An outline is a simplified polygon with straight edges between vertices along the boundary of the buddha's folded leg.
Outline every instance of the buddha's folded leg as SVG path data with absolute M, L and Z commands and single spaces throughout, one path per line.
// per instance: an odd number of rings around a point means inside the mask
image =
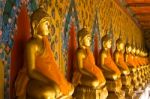
M 54 86 L 47 84 L 36 80 L 33 80 L 29 81 L 27 88 L 27 97 L 34 99 L 55 99 L 56 95 L 56 91 L 54 87 Z
M 97 81 L 99 80 L 95 78 L 97 77 L 91 77 L 86 75 L 82 75 L 81 79 L 80 80 L 80 84 L 83 85 L 91 87 L 95 89 L 99 88 L 105 85 L 105 83 L 103 84 L 104 83 L 100 83 L 100 81 Z

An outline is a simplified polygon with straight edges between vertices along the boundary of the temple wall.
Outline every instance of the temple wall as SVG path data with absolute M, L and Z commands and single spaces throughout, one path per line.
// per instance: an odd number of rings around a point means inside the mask
M 69 75 L 71 74 L 72 67 L 73 65 L 72 60 L 73 54 L 75 50 L 73 50 L 77 48 L 76 35 L 77 31 L 83 27 L 86 27 L 91 34 L 92 36 L 92 44 L 91 48 L 94 52 L 95 35 L 97 35 L 98 49 L 99 51 L 101 48 L 101 39 L 106 33 L 113 37 L 113 50 L 115 50 L 115 42 L 119 37 L 122 38 L 125 43 L 129 42 L 131 45 L 134 40 L 135 45 L 139 46 L 140 47 L 144 45 L 143 36 L 141 31 L 135 23 L 117 4 L 117 3 L 112 0 L 44 0 L 46 1 L 42 0 L 30 0 L 26 1 L 22 0 L 12 0 L 15 2 L 10 2 L 10 0 L 2 1 L 0 1 L 1 2 L 0 11 L 0 24 L 0 60 L 2 60 L 4 64 L 5 70 L 5 97 L 8 97 L 10 72 L 11 50 L 13 45 L 14 39 L 14 34 L 16 33 L 17 29 L 17 25 L 16 23 L 19 12 L 20 14 L 20 9 L 22 5 L 22 3 L 26 3 L 28 11 L 28 15 L 30 16 L 34 10 L 38 8 L 39 5 L 43 5 L 45 6 L 45 10 L 49 13 L 50 17 L 51 24 L 49 40 L 51 44 L 51 48 L 54 54 L 55 58 L 56 59 L 60 69 L 64 74 Z M 0 72 L 0 80 L 2 76 Z M 0 66 L 0 70 L 1 70 L 3 73 L 4 69 L 2 71 Z M 1 81 L 0 83 L 0 89 L 1 87 Z M 2 93 L 0 93 L 0 96 L 2 96 Z

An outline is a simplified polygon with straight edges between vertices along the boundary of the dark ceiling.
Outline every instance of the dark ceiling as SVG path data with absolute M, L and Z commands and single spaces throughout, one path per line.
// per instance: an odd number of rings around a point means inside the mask
M 130 15 L 141 29 L 143 32 L 144 34 L 144 38 L 147 46 L 150 50 L 150 0 L 119 0 L 124 7 L 128 12 Z

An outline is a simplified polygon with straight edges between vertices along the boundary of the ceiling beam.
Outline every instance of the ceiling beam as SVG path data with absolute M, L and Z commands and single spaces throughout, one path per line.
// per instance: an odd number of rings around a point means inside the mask
M 142 22 L 150 21 L 150 19 L 146 18 L 135 18 L 139 20 L 139 25 L 141 21 Z
M 144 32 L 145 33 L 143 34 L 150 33 L 150 29 L 145 29 Z
M 149 29 L 150 31 L 150 27 L 142 27 L 143 30 L 148 30 Z
M 150 0 L 124 0 L 128 3 L 150 3 Z
M 146 6 L 150 6 L 150 3 L 127 3 L 127 7 L 141 7 Z
M 145 20 L 143 19 L 150 20 L 150 15 L 146 15 L 148 16 L 135 16 L 136 18 L 140 20 L 140 19 Z
M 143 25 L 144 24 L 150 24 L 150 21 L 146 21 L 148 22 L 141 22 L 139 23 Z
M 150 16 L 150 12 L 145 13 L 137 12 L 139 13 L 134 13 L 134 16 Z
M 142 20 L 144 21 L 139 21 L 140 25 L 142 22 L 142 24 L 146 23 L 150 23 L 150 20 L 144 20 L 146 21 Z
M 134 17 L 134 13 L 131 9 L 130 7 L 127 7 L 127 3 L 126 0 L 115 0 L 113 1 L 118 1 L 117 4 L 118 2 L 118 6 L 119 4 L 124 11 L 133 21 L 139 28 L 140 30 L 141 28 L 141 27 L 138 20 Z
M 135 15 L 137 13 L 150 13 L 150 6 L 145 7 L 145 6 L 141 7 L 130 7 L 133 12 L 134 10 Z

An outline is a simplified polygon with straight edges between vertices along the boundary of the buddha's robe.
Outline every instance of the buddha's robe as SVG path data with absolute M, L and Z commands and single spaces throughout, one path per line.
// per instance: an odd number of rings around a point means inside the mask
M 145 61 L 143 57 L 140 57 L 141 63 L 143 66 L 145 63 Z
M 47 38 L 42 39 L 44 40 L 44 48 L 45 46 L 44 50 L 45 49 L 43 54 L 41 55 L 37 55 L 35 62 L 35 64 L 37 68 L 38 71 L 48 78 L 52 80 L 57 84 L 61 91 L 62 92 L 66 95 L 69 92 L 66 92 L 70 89 L 71 89 L 70 83 L 67 81 L 63 74 L 59 69 L 59 67 L 56 62 L 53 55 L 50 47 L 49 42 Z
M 116 74 L 120 75 L 122 73 L 120 71 L 114 62 L 112 58 L 110 53 L 108 51 L 107 56 L 106 58 L 105 56 L 104 62 L 104 66 L 108 66 L 106 67 L 109 68 L 115 72 Z
M 144 59 L 142 59 L 144 58 L 139 56 L 138 59 L 138 63 L 139 61 L 140 66 L 143 66 L 145 63 Z
M 149 64 L 149 59 L 146 57 L 145 56 L 146 64 Z
M 36 70 L 49 79 L 53 81 L 57 84 L 60 89 L 60 90 L 64 95 L 68 94 L 69 90 L 71 89 L 71 85 L 65 78 L 63 74 L 59 69 L 59 68 L 55 60 L 50 47 L 48 39 L 45 37 L 43 38 L 44 48 L 44 52 L 41 54 L 37 54 L 35 57 L 35 62 Z M 25 93 L 27 85 L 28 82 L 30 78 L 28 77 L 27 72 L 27 68 L 26 70 L 27 66 L 25 64 L 24 67 L 20 72 L 17 78 L 16 83 L 16 92 L 17 96 L 21 95 L 21 94 Z
M 136 64 L 133 59 L 133 56 L 130 54 L 129 53 L 126 61 L 128 65 L 129 63 L 129 66 L 131 66 L 135 68 L 136 68 Z
M 102 83 L 106 80 L 105 79 L 102 72 L 95 63 L 95 60 L 93 54 L 90 50 L 91 49 L 87 49 L 86 52 L 86 56 L 83 60 L 83 69 L 84 69 L 90 73 L 90 74 L 94 76 L 98 79 L 100 83 Z M 77 84 L 79 84 L 79 82 L 82 76 L 82 73 L 78 70 L 80 69 L 76 69 L 74 73 L 73 82 Z M 75 64 L 76 67 L 74 68 L 80 68 L 76 65 Z
M 124 58 L 123 53 L 119 52 L 118 63 L 124 70 L 128 70 L 128 67 L 125 62 Z
M 142 65 L 142 61 L 140 57 L 138 55 L 137 58 L 136 58 L 139 65 L 140 67 Z
M 138 67 L 142 66 L 142 61 L 140 57 L 139 56 L 135 56 L 135 57 L 137 64 Z
M 133 59 L 136 65 L 136 67 L 139 67 L 140 65 L 138 59 L 138 57 L 137 56 L 133 56 Z

